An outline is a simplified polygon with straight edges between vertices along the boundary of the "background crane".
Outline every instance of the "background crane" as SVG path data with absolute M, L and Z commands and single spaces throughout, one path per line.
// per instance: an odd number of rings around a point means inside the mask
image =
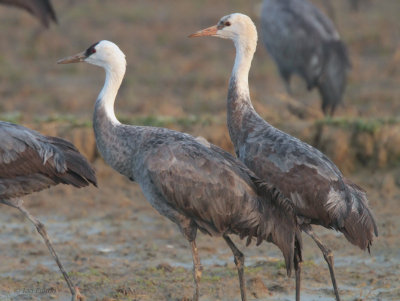
M 305 80 L 308 90 L 317 88 L 322 99 L 322 109 L 325 115 L 333 115 L 337 106 L 342 100 L 346 85 L 347 72 L 350 67 L 350 61 L 345 44 L 341 40 L 339 35 L 332 22 L 320 10 L 307 0 L 264 0 L 261 13 L 261 26 L 262 40 L 269 53 L 276 63 L 287 90 L 291 95 L 290 80 L 292 75 L 297 74 Z
M 56 14 L 53 8 L 50 0 L 0 0 L 0 4 L 3 4 L 17 7 L 23 9 L 27 11 L 38 19 L 44 27 L 48 28 L 51 22 L 57 23 L 57 19 Z

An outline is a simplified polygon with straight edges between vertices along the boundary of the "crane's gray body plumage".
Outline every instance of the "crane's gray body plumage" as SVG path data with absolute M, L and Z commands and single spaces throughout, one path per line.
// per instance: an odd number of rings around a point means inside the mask
M 88 186 L 90 182 L 96 186 L 96 180 L 94 171 L 88 162 L 71 143 L 60 138 L 45 136 L 37 132 L 16 124 L 0 121 L 0 200 L 5 200 L 20 197 L 61 183 L 81 187 Z
M 289 204 L 284 204 L 291 210 L 293 209 L 301 229 L 313 239 L 321 250 L 328 265 L 336 298 L 340 301 L 333 265 L 333 254 L 312 231 L 312 223 L 341 231 L 349 241 L 363 249 L 369 248 L 372 242 L 374 232 L 377 236 L 377 228 L 373 217 L 368 207 L 365 192 L 342 176 L 337 167 L 325 156 L 315 148 L 275 128 L 262 119 L 253 108 L 250 97 L 248 78 L 252 60 L 257 47 L 257 31 L 255 25 L 248 16 L 238 13 L 234 13 L 221 18 L 217 25 L 206 28 L 191 35 L 190 37 L 212 36 L 230 39 L 235 43 L 236 55 L 229 84 L 227 100 L 227 123 L 230 136 L 238 158 L 262 180 L 266 179 L 270 185 L 275 186 L 288 200 Z M 296 301 L 300 301 L 301 275 L 301 263 L 295 266 L 296 272 Z M 288 4 L 287 0 L 281 1 Z
M 228 96 L 228 129 L 238 158 L 258 176 L 262 179 L 267 179 L 283 193 L 285 197 L 290 199 L 299 218 L 300 223 L 304 225 L 316 224 L 342 232 L 350 242 L 364 249 L 368 248 L 372 243 L 374 232 L 377 236 L 377 228 L 371 212 L 368 207 L 366 194 L 362 189 L 344 177 L 334 163 L 317 149 L 275 128 L 260 117 L 251 105 L 251 101 L 248 95 L 244 95 L 237 90 L 235 76 L 230 81 Z
M 216 146 L 202 144 L 190 135 L 163 128 L 114 124 L 109 121 L 99 101 L 96 106 L 93 124 L 98 148 L 105 161 L 117 171 L 139 184 L 146 198 L 157 211 L 178 225 L 183 234 L 191 241 L 195 238 L 196 229 L 213 236 L 219 236 L 231 233 L 236 234 L 243 238 L 247 236 L 249 243 L 252 237 L 256 237 L 258 244 L 265 240 L 273 242 L 283 251 L 289 273 L 293 265 L 295 239 L 297 244 L 301 243 L 297 226 L 292 212 L 289 212 L 279 204 L 286 201 L 277 190 L 261 181 L 257 182 L 257 177 L 245 166 L 231 155 Z M 297 250 L 301 249 L 299 244 Z
M 86 62 L 104 68 L 106 75 L 105 83 L 97 99 L 94 110 L 93 125 L 98 150 L 107 163 L 118 172 L 139 184 L 147 200 L 158 212 L 177 224 L 184 236 L 190 242 L 193 259 L 193 273 L 195 285 L 193 300 L 199 300 L 199 283 L 201 276 L 201 266 L 195 240 L 198 229 L 212 236 L 222 236 L 232 251 L 238 272 L 242 300 L 246 301 L 246 294 L 244 276 L 244 256 L 231 240 L 228 234 L 236 234 L 242 238 L 247 237 L 247 244 L 255 237 L 258 245 L 265 240 L 273 243 L 279 247 L 284 256 L 288 275 L 293 268 L 297 268 L 301 259 L 301 233 L 291 203 L 272 185 L 266 179 L 262 181 L 241 162 L 228 153 L 202 139 L 197 139 L 187 134 L 163 128 L 120 124 L 114 113 L 114 103 L 126 70 L 126 62 L 124 54 L 117 45 L 109 41 L 104 40 L 90 46 L 87 50 L 76 55 L 59 60 L 59 64 Z
M 342 100 L 346 84 L 347 71 L 350 67 L 350 61 L 346 48 L 332 22 L 317 8 L 307 0 L 264 0 L 261 15 L 261 28 L 264 45 L 276 63 L 280 73 L 288 88 L 289 87 L 291 75 L 298 74 L 306 81 L 308 89 L 317 88 L 322 98 L 322 108 L 325 114 L 329 113 L 333 114 L 336 107 Z
M 0 4 L 4 4 L 14 6 L 25 10 L 35 17 L 40 20 L 41 24 L 45 27 L 48 28 L 51 22 L 57 23 L 57 19 L 56 14 L 51 4 L 50 0 L 0 0 Z

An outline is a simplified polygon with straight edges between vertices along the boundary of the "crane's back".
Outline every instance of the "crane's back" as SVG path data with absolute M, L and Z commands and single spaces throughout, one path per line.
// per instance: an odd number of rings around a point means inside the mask
M 249 110 L 243 114 L 242 123 L 238 126 L 243 132 L 242 139 L 234 143 L 235 149 L 241 161 L 259 177 L 273 184 L 282 192 L 284 196 L 290 199 L 295 207 L 296 212 L 305 223 L 317 224 L 329 228 L 333 228 L 344 233 L 348 240 L 363 249 L 367 248 L 373 240 L 373 234 L 377 235 L 377 228 L 372 213 L 368 206 L 368 200 L 364 191 L 343 176 L 334 163 L 317 149 L 275 128 L 262 119 L 254 110 Z
M 102 123 L 98 118 L 94 125 L 99 151 L 113 168 L 122 174 L 139 183 L 146 198 L 155 209 L 179 225 L 186 219 L 193 221 L 200 230 L 211 235 L 221 235 L 225 233 L 233 233 L 249 239 L 256 237 L 259 242 L 266 240 L 274 242 L 284 254 L 289 270 L 293 267 L 295 239 L 300 240 L 299 229 L 293 214 L 283 209 L 276 200 L 282 196 L 273 189 L 267 189 L 260 195 L 248 168 L 228 153 L 212 145 L 207 146 L 195 140 L 192 136 L 163 128 L 114 124 L 107 122 Z
M 95 172 L 88 162 L 71 143 L 63 139 L 55 137 L 44 136 L 37 132 L 15 124 L 0 121 L 0 139 L 2 142 L 0 145 L 0 199 L 6 199 L 18 197 L 37 191 L 38 191 L 60 183 L 72 185 L 76 187 L 83 187 L 89 185 L 89 183 L 96 185 L 96 181 Z

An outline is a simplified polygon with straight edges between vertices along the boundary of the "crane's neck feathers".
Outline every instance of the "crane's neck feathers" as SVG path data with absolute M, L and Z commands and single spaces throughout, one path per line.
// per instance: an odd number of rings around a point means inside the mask
M 116 97 L 126 71 L 126 61 L 124 56 L 115 56 L 111 62 L 105 63 L 101 65 L 105 70 L 106 75 L 105 79 L 105 83 L 97 99 L 96 106 L 95 115 L 98 110 L 103 110 L 105 113 L 105 117 L 112 123 L 119 124 L 114 112 L 114 105 Z
M 248 78 L 252 60 L 254 55 L 257 43 L 256 39 L 243 40 L 237 37 L 234 42 L 236 49 L 236 56 L 234 65 L 231 77 L 231 81 L 235 81 L 237 93 L 240 95 L 249 96 L 249 91 Z
M 242 138 L 240 134 L 244 117 L 249 112 L 255 113 L 255 111 L 252 105 L 249 90 L 248 78 L 252 60 L 257 46 L 257 32 L 253 22 L 248 18 L 242 18 L 243 22 L 242 25 L 231 39 L 233 40 L 236 50 L 236 56 L 230 80 L 227 101 L 227 115 L 229 132 L 233 143 L 235 147 L 239 145 Z
M 125 147 L 120 144 L 121 134 L 121 130 L 123 126 L 117 119 L 114 112 L 114 103 L 125 73 L 126 67 L 126 61 L 123 53 L 113 45 L 109 45 L 109 52 L 105 51 L 101 51 L 101 48 L 96 51 L 97 55 L 93 57 L 91 62 L 104 68 L 106 74 L 104 85 L 97 99 L 94 111 L 93 120 L 93 126 L 98 150 L 104 159 L 109 165 L 122 174 L 130 178 L 132 177 L 130 166 L 124 162 L 122 154 Z
M 243 95 L 244 97 L 249 99 L 249 92 L 248 77 L 251 64 L 257 45 L 257 31 L 253 22 L 247 16 L 239 14 L 233 14 L 231 16 L 235 29 L 232 28 L 229 34 L 230 38 L 233 40 L 236 50 L 236 56 L 231 78 L 231 85 L 234 81 L 237 95 Z
M 254 109 L 251 102 L 249 89 L 248 78 L 252 60 L 257 46 L 257 32 L 253 22 L 247 17 L 239 17 L 242 19 L 241 26 L 236 28 L 238 29 L 231 38 L 233 40 L 236 50 L 236 54 L 235 61 L 230 79 L 228 95 L 228 119 L 235 119 L 236 123 L 240 123 L 244 112 Z M 232 129 L 230 129 L 231 135 L 232 133 Z

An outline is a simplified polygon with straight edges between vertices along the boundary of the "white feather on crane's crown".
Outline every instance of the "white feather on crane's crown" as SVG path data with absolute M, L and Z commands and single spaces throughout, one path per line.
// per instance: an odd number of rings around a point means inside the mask
M 239 13 L 232 13 L 234 14 L 227 15 L 221 18 L 217 25 L 218 30 L 216 35 L 217 37 L 226 38 L 234 40 L 241 39 L 245 38 L 247 40 L 251 39 L 252 41 L 256 43 L 258 38 L 257 31 L 255 26 L 251 18 L 246 15 Z
M 114 43 L 105 39 L 94 44 L 88 48 L 85 52 L 85 57 L 84 61 L 98 66 L 105 67 L 111 64 L 114 64 L 119 61 L 124 62 L 124 66 L 126 66 L 126 62 L 125 55 L 118 46 Z

